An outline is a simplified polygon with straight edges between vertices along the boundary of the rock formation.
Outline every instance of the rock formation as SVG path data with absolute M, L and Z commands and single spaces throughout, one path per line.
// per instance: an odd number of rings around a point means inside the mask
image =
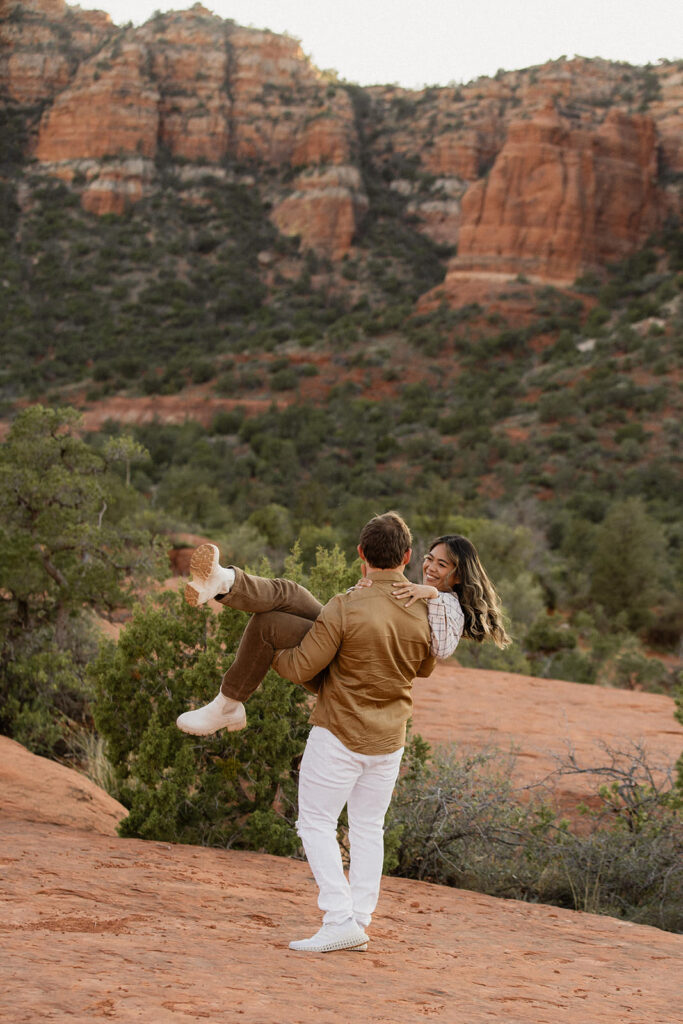
M 68 6 L 64 0 L 3 0 L 0 4 L 0 81 L 3 93 L 13 102 L 24 105 L 39 104 L 50 99 L 70 82 L 81 61 L 95 53 L 106 39 L 118 32 L 108 14 L 98 10 L 88 11 Z
M 524 274 L 536 279 L 568 283 L 583 271 L 620 258 L 641 246 L 669 213 L 681 212 L 680 180 L 683 73 L 677 64 L 642 69 L 577 58 L 472 82 L 468 86 L 411 93 L 391 87 L 370 89 L 374 120 L 381 126 L 373 146 L 377 162 L 393 179 L 392 186 L 408 198 L 407 209 L 434 240 L 459 246 L 440 294 L 442 298 L 453 298 L 465 278 L 502 278 Z
M 320 170 L 315 169 L 297 178 L 295 182 L 295 192 L 278 204 L 273 211 L 273 221 L 284 235 L 299 235 L 306 247 L 317 248 L 333 259 L 341 259 L 350 249 L 358 221 L 368 208 L 368 201 L 363 191 L 360 175 L 357 169 L 351 166 L 338 166 Z
M 83 63 L 42 118 L 34 154 L 46 169 L 68 181 L 84 175 L 83 204 L 94 213 L 118 212 L 154 189 L 155 166 L 159 161 L 219 165 L 228 160 L 276 168 L 295 167 L 307 172 L 272 199 L 274 221 L 283 233 L 300 235 L 305 246 L 336 259 L 347 253 L 367 201 L 352 155 L 356 149 L 352 103 L 344 90 L 326 86 L 295 40 L 268 32 L 238 28 L 197 4 L 189 11 L 151 18 L 142 28 L 124 30 Z
M 509 126 L 506 140 L 489 175 L 476 181 L 463 197 L 458 258 L 452 264 L 453 269 L 524 274 L 571 282 L 582 269 L 596 267 L 621 258 L 642 245 L 660 223 L 666 206 L 657 183 L 657 157 L 655 127 L 651 118 L 612 110 L 596 129 L 574 128 L 549 104 L 529 120 L 515 121 Z
M 127 813 L 124 807 L 86 777 L 64 766 L 32 754 L 16 741 L 0 735 L 0 807 L 3 818 L 67 827 L 114 837 L 117 825 Z
M 443 290 L 445 298 L 463 275 L 518 275 L 560 282 L 635 250 L 670 212 L 681 212 L 683 70 L 674 62 L 647 69 L 576 57 L 458 85 L 412 91 L 396 87 L 348 88 L 315 69 L 292 37 L 242 27 L 218 17 L 199 4 L 186 11 L 157 14 L 139 28 L 113 26 L 107 15 L 69 7 L 61 0 L 3 1 L 1 68 L 5 101 L 28 111 L 46 105 L 31 145 L 41 168 L 80 189 L 84 206 L 95 213 L 119 212 L 158 188 L 160 170 L 208 166 L 258 187 L 280 232 L 300 237 L 302 245 L 336 261 L 350 252 L 369 206 L 368 181 L 394 195 L 408 221 L 439 244 L 459 248 Z

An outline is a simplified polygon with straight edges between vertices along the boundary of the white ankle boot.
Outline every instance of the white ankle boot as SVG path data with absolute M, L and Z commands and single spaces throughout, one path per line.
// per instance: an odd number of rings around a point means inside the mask
M 190 564 L 192 578 L 185 588 L 185 599 L 190 605 L 195 606 L 201 605 L 218 594 L 228 593 L 235 581 L 235 573 L 233 569 L 221 567 L 219 560 L 220 556 L 218 548 L 214 544 L 207 543 L 199 546 L 193 553 Z
M 230 731 L 238 731 L 246 727 L 246 712 L 242 703 L 226 697 L 220 692 L 212 702 L 198 709 L 181 714 L 176 721 L 178 728 L 187 733 L 195 735 L 210 735 L 224 728 Z

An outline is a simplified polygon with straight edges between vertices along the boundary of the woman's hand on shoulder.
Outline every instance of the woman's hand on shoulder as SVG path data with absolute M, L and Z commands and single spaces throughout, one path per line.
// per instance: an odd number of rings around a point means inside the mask
M 354 590 L 372 586 L 372 580 L 363 576 L 354 586 L 350 587 L 347 593 L 349 593 Z
M 434 587 L 428 585 L 418 584 L 406 580 L 399 583 L 395 583 L 392 588 L 392 594 L 400 601 L 405 600 L 407 608 L 420 599 L 431 600 L 438 597 L 438 590 Z

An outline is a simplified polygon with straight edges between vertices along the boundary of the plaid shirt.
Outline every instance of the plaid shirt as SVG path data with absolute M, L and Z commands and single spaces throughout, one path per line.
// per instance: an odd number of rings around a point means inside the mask
M 452 592 L 440 592 L 437 598 L 427 601 L 428 616 L 432 639 L 431 652 L 434 657 L 446 658 L 453 654 L 463 633 L 464 623 L 464 616 L 457 595 Z

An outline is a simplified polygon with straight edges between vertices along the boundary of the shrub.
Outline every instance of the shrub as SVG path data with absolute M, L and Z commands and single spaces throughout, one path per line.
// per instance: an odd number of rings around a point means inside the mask
M 295 781 L 291 773 L 306 741 L 306 692 L 270 673 L 248 704 L 249 728 L 239 733 L 223 732 L 207 738 L 190 737 L 176 729 L 175 718 L 193 702 L 205 703 L 215 696 L 223 670 L 228 666 L 246 620 L 244 615 L 227 608 L 218 616 L 203 608 L 192 608 L 177 594 L 164 594 L 157 605 L 138 606 L 116 644 L 107 642 L 89 671 L 96 694 L 95 721 L 106 741 L 119 788 L 119 798 L 130 811 L 118 828 L 122 835 L 225 847 L 258 848 L 271 853 L 292 854 L 300 847 L 295 832 Z
M 578 772 L 596 777 L 598 811 L 586 814 L 586 822 L 575 831 L 566 820 L 558 820 L 548 805 L 513 787 L 514 757 L 497 751 L 469 753 L 455 747 L 432 750 L 418 737 L 413 737 L 407 748 L 402 772 L 387 820 L 386 869 L 401 876 L 461 887 L 498 896 L 548 903 L 594 913 L 602 913 L 675 931 L 683 927 L 683 848 L 678 810 L 680 801 L 672 788 L 671 771 L 658 772 L 638 746 L 626 752 L 606 750 L 603 764 L 583 767 L 572 757 L 558 769 L 558 775 Z
M 541 397 L 538 404 L 538 412 L 540 420 L 545 423 L 565 420 L 572 417 L 576 414 L 576 399 L 569 391 L 555 391 Z
M 559 626 L 547 617 L 543 617 L 536 620 L 525 636 L 525 645 L 528 650 L 537 653 L 548 653 L 564 649 L 574 649 L 578 641 L 575 633 L 561 622 Z
M 233 410 L 222 410 L 214 415 L 211 425 L 211 432 L 220 435 L 230 435 L 238 432 L 244 417 L 242 410 L 237 409 Z
M 298 383 L 298 377 L 296 371 L 291 368 L 285 368 L 277 371 L 272 375 L 270 383 L 273 390 L 276 391 L 290 390 L 296 388 Z
M 246 614 L 226 608 L 217 616 L 205 608 L 191 608 L 178 593 L 165 593 L 154 603 L 138 606 L 116 643 L 106 641 L 88 673 L 96 696 L 95 722 L 107 743 L 107 754 L 115 773 L 118 797 L 130 811 L 119 827 L 122 835 L 226 847 L 254 848 L 281 855 L 298 853 L 299 844 L 294 827 L 297 765 L 307 736 L 307 692 L 270 672 L 248 703 L 249 729 L 236 733 L 222 733 L 206 738 L 189 737 L 176 728 L 175 719 L 192 702 L 203 704 L 214 697 L 223 671 L 229 666 L 246 623 Z M 311 575 L 311 587 L 323 601 L 357 580 L 358 564 L 349 565 L 336 547 L 331 553 L 320 548 Z M 285 563 L 290 578 L 303 579 L 298 543 Z M 256 571 L 268 575 L 269 567 L 264 560 Z
M 599 666 L 598 681 L 603 685 L 609 685 L 627 689 L 644 690 L 649 692 L 666 693 L 672 689 L 674 681 L 674 673 L 660 660 L 647 654 L 637 637 L 627 634 L 619 644 L 618 648 Z
M 572 649 L 553 653 L 548 657 L 539 674 L 545 678 L 556 679 L 585 684 L 595 684 L 597 677 L 597 669 L 595 659 L 590 655 L 576 649 Z

